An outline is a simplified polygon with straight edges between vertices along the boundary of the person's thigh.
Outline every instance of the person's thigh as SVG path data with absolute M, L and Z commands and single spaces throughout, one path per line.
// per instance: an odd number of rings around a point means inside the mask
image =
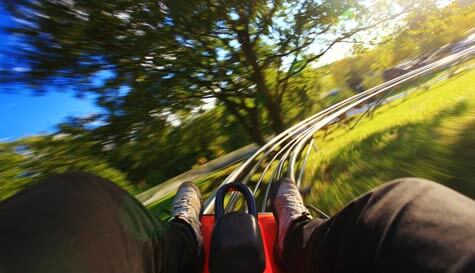
M 475 202 L 468 198 L 444 186 L 425 180 L 413 178 L 407 178 L 393 181 L 366 194 L 352 202 L 330 220 L 297 223 L 286 240 L 286 252 L 298 252 L 293 255 L 300 258 L 289 261 L 290 267 L 302 272 L 416 272 L 475 272 Z
M 71 173 L 54 176 L 39 183 L 0 203 L 0 273 L 31 273 L 35 272 L 60 273 L 94 273 L 135 272 L 139 273 L 160 272 L 163 241 L 162 228 L 138 201 L 114 184 L 99 177 L 83 173 Z

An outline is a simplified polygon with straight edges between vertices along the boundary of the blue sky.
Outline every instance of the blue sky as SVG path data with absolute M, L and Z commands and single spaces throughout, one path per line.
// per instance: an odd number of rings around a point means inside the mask
M 47 132 L 53 132 L 56 124 L 64 120 L 65 117 L 72 116 L 82 116 L 91 114 L 99 111 L 92 101 L 74 98 L 71 94 L 54 92 L 41 96 L 36 96 L 29 94 L 5 94 L 0 88 L 0 141 L 13 140 L 20 137 Z M 24 91 L 19 88 L 19 92 Z
M 18 85 L 14 86 L 4 87 L 0 86 L 0 141 L 12 140 L 29 135 L 54 132 L 55 126 L 70 116 L 85 116 L 102 111 L 94 104 L 94 100 L 91 97 L 83 99 L 76 98 L 71 92 L 57 93 L 59 92 L 49 92 L 43 96 L 33 95 L 35 93 Z M 22 46 L 18 39 L 2 29 L 16 24 L 8 15 L 0 2 L 0 72 L 4 68 L 18 70 L 25 69 L 16 61 L 12 60 L 7 51 L 11 48 Z M 330 63 L 343 58 L 351 54 L 352 45 L 347 43 L 340 43 L 335 46 L 314 65 L 317 66 Z M 309 52 L 318 53 L 323 49 L 316 44 L 309 49 Z M 103 79 L 108 77 L 107 71 L 97 74 L 99 82 Z M 439 3 L 446 4 L 451 0 L 440 0 Z
M 32 91 L 17 85 L 6 87 L 0 85 L 0 141 L 13 140 L 22 137 L 30 135 L 48 132 L 50 133 L 55 131 L 55 125 L 63 121 L 69 116 L 83 116 L 99 112 L 99 108 L 96 106 L 91 98 L 81 99 L 77 98 L 71 93 L 50 92 L 42 96 L 34 95 Z M 3 30 L 4 27 L 12 26 L 15 22 L 11 19 L 0 4 L 0 68 L 6 68 L 15 69 L 15 62 L 9 57 L 7 51 L 10 47 L 19 45 L 17 39 Z
M 100 108 L 95 105 L 91 97 L 83 99 L 76 98 L 73 93 L 67 92 L 62 93 L 56 92 L 49 92 L 40 96 L 34 94 L 33 90 L 27 90 L 23 87 L 18 85 L 8 86 L 0 86 L 0 141 L 9 141 L 31 135 L 54 132 L 57 124 L 65 120 L 66 117 L 73 116 L 84 116 L 100 112 Z M 8 50 L 14 47 L 22 46 L 18 38 L 6 32 L 3 28 L 12 26 L 16 23 L 8 14 L 0 2 L 0 69 L 10 69 L 19 70 L 24 69 L 21 64 L 9 57 Z M 323 60 L 324 64 L 334 60 L 337 55 L 340 59 L 349 51 L 345 48 L 336 48 L 332 54 L 327 55 L 332 56 L 331 60 Z M 102 76 L 107 77 L 107 75 L 98 75 Z
M 35 95 L 33 90 L 28 90 L 18 85 L 14 86 L 4 87 L 0 86 L 0 141 L 7 141 L 35 134 L 54 132 L 57 124 L 65 120 L 66 117 L 73 116 L 84 116 L 100 112 L 100 108 L 95 105 L 93 99 L 89 98 L 83 99 L 76 98 L 71 92 L 57 93 L 59 92 L 49 92 L 41 96 Z M 7 51 L 11 48 L 23 46 L 18 38 L 6 32 L 2 28 L 13 26 L 15 23 L 5 10 L 0 2 L 0 69 L 6 69 L 20 70 L 25 69 L 20 62 L 12 60 Z M 336 46 L 317 63 L 320 65 L 330 63 L 338 59 L 344 58 L 350 52 L 351 46 L 347 44 L 342 44 Z M 102 71 L 105 73 L 99 73 L 97 80 L 108 77 L 107 71 Z M 313 48 L 310 51 L 320 52 L 321 48 Z

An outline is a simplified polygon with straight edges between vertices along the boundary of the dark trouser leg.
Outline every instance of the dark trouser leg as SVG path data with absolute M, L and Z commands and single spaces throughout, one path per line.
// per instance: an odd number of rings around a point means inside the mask
M 295 223 L 288 232 L 285 240 L 283 256 L 291 272 L 315 272 L 322 273 L 357 272 L 475 272 L 475 202 L 468 198 L 452 190 L 438 184 L 420 179 L 408 178 L 394 181 L 376 189 L 352 202 L 336 215 L 327 221 L 319 219 L 311 221 L 306 220 Z
M 196 244 L 190 243 L 186 233 L 186 223 L 171 223 L 169 233 L 165 230 L 164 225 L 155 220 L 137 200 L 111 182 L 92 175 L 81 173 L 71 173 L 51 177 L 0 203 L 0 273 L 31 273 L 35 272 L 60 273 L 97 273 L 132 272 L 136 273 L 179 272 L 180 267 L 170 266 L 173 260 L 177 260 L 185 265 L 196 256 L 190 257 L 186 255 L 196 250 Z M 181 256 L 173 256 L 180 249 Z M 173 233 L 178 234 L 177 238 L 171 239 Z M 188 236 L 193 236 L 191 232 Z
M 171 224 L 165 237 L 166 248 L 167 250 L 165 254 L 166 268 L 163 272 L 165 273 L 172 272 L 184 272 L 188 273 L 201 272 L 203 264 L 203 259 L 201 251 L 198 254 L 198 245 L 193 231 L 190 225 L 179 220 L 174 220 Z

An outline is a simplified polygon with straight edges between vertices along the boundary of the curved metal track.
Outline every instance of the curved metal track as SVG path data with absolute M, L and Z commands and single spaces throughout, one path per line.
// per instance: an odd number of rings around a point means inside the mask
M 339 102 L 300 122 L 276 136 L 263 146 L 228 176 L 211 195 L 206 201 L 204 207 L 204 213 L 208 214 L 213 212 L 215 194 L 218 188 L 230 182 L 239 181 L 250 186 L 256 198 L 262 199 L 260 211 L 266 211 L 269 190 L 273 182 L 284 176 L 292 178 L 300 188 L 309 154 L 314 142 L 315 133 L 345 116 L 351 110 L 372 103 L 371 110 L 381 105 L 383 100 L 398 86 L 419 77 L 448 67 L 463 59 L 475 56 L 475 46 L 466 49 L 414 70 L 396 78 Z M 234 209 L 237 202 L 237 195 L 232 194 L 227 206 L 226 211 Z M 302 162 L 299 170 L 298 165 L 299 160 Z M 272 170 L 270 177 L 265 176 Z M 251 180 L 256 175 L 257 179 Z

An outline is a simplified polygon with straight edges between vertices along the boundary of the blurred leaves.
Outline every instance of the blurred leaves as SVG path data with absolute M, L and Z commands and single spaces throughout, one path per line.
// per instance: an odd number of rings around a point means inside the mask
M 30 137 L 16 142 L 5 144 L 1 144 L 0 157 L 0 164 L 2 169 L 0 171 L 0 200 L 10 196 L 33 182 L 37 182 L 51 175 L 72 171 L 84 171 L 96 174 L 108 179 L 114 182 L 123 188 L 133 193 L 135 192 L 122 172 L 114 168 L 102 158 L 93 155 L 90 150 L 90 143 L 80 142 L 69 136 L 65 135 L 55 135 L 53 136 Z
M 13 146 L 4 143 L 0 143 L 0 200 L 12 195 L 23 188 L 27 184 L 31 181 L 24 176 L 24 170 L 21 165 L 24 161 L 24 157 L 16 152 Z
M 379 0 L 374 5 L 361 1 L 277 0 L 241 1 L 190 0 L 136 1 L 50 1 L 6 0 L 8 9 L 20 24 L 10 30 L 29 46 L 12 49 L 12 53 L 26 61 L 28 68 L 21 73 L 5 73 L 0 80 L 9 83 L 16 82 L 29 85 L 37 92 L 45 92 L 55 87 L 79 93 L 92 92 L 99 94 L 98 103 L 106 109 L 111 123 L 121 119 L 135 117 L 134 123 L 146 124 L 148 113 L 174 113 L 178 111 L 190 111 L 203 104 L 203 99 L 214 98 L 232 114 L 254 142 L 263 144 L 266 131 L 281 132 L 289 121 L 282 111 L 283 97 L 294 89 L 289 87 L 291 80 L 324 54 L 335 44 L 358 33 L 395 19 L 400 15 L 417 8 L 422 11 L 427 0 L 415 4 L 410 1 L 395 1 Z M 104 84 L 97 84 L 97 74 L 108 72 L 112 77 L 102 78 Z M 308 49 L 319 45 L 320 51 L 309 55 Z M 135 129 L 124 125 L 123 129 L 129 132 Z M 122 88 L 127 88 L 128 92 L 118 92 Z
M 0 198 L 8 196 L 36 180 L 52 174 L 72 170 L 83 170 L 101 175 L 134 192 L 140 191 L 251 142 L 264 143 L 266 136 L 282 131 L 286 126 L 333 103 L 382 81 L 383 71 L 409 58 L 414 58 L 462 37 L 475 21 L 474 5 L 461 7 L 454 4 L 441 9 L 434 8 L 434 1 L 316 1 L 215 1 L 211 0 L 171 1 L 48 1 L 6 0 L 6 4 L 18 23 L 10 32 L 28 46 L 12 48 L 10 53 L 26 63 L 25 70 L 0 72 L 0 82 L 4 84 L 26 84 L 39 93 L 50 91 L 54 88 L 80 95 L 94 93 L 103 112 L 86 117 L 73 118 L 59 125 L 57 134 L 32 137 L 9 143 L 0 143 Z M 338 42 L 355 44 L 355 56 L 317 68 L 311 66 Z M 384 31 L 382 37 L 364 35 L 380 26 Z
M 349 89 L 354 92 L 360 92 L 365 89 L 376 85 L 383 82 L 383 72 L 388 69 L 401 63 L 419 59 L 419 61 L 429 60 L 430 56 L 442 47 L 466 37 L 475 28 L 475 5 L 469 5 L 461 6 L 455 3 L 442 8 L 427 9 L 425 13 L 414 11 L 408 14 L 407 19 L 407 24 L 401 26 L 398 32 L 382 39 L 379 43 L 355 43 L 353 56 L 341 60 L 334 63 L 329 66 L 332 75 L 336 82 L 340 83 L 340 87 L 344 87 Z

